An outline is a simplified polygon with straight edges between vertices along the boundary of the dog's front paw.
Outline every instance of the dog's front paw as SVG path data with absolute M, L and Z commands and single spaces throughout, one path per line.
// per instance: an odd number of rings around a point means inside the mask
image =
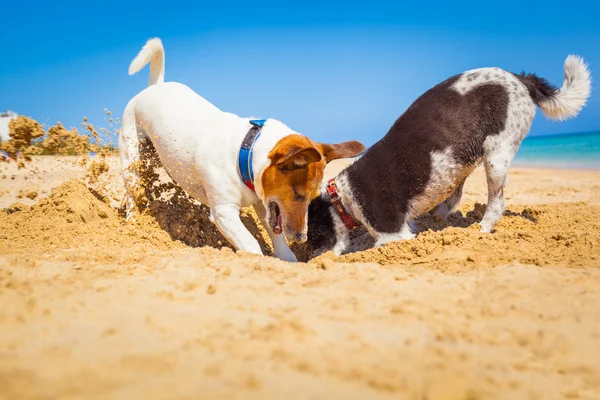
M 345 253 L 346 253 L 348 248 L 348 244 L 344 243 L 338 244 L 340 243 L 336 244 L 332 250 L 335 256 L 340 256 Z
M 482 224 L 482 226 L 480 230 L 480 232 L 485 233 L 492 233 L 493 227 L 494 226 L 485 225 L 487 224 Z
M 275 257 L 281 260 L 289 262 L 298 262 L 296 255 L 288 248 L 285 250 L 281 251 L 275 251 Z

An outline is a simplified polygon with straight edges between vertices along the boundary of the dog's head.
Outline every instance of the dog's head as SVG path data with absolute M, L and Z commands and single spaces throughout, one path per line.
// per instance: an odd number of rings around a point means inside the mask
M 337 240 L 332 214 L 334 210 L 331 201 L 327 198 L 320 196 L 311 201 L 309 206 L 307 227 L 309 228 L 307 233 L 308 239 L 304 245 L 305 247 L 304 252 L 310 259 L 318 256 L 328 251 L 333 249 L 336 244 Z
M 337 227 L 333 216 L 337 214 L 328 194 L 322 194 L 311 201 L 308 211 L 308 240 L 304 243 L 293 244 L 292 249 L 300 261 L 306 262 L 327 252 L 334 249 L 338 243 L 338 236 Z M 364 250 L 374 246 L 374 239 L 366 228 L 364 226 L 347 232 L 349 241 L 341 251 L 340 255 Z
M 356 141 L 350 141 L 337 144 L 325 144 L 312 142 L 309 138 L 298 134 L 293 134 L 285 137 L 278 142 L 269 154 L 270 164 L 265 170 L 261 180 L 263 191 L 263 202 L 267 210 L 267 219 L 271 229 L 276 234 L 284 233 L 286 238 L 292 242 L 304 242 L 307 238 L 307 216 L 309 203 L 319 194 L 320 183 L 322 183 L 324 170 L 327 162 L 340 158 L 355 157 L 364 152 L 365 146 Z

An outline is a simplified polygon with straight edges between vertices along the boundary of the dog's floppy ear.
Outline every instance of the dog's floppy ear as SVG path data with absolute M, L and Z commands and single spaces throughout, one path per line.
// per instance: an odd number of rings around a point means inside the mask
M 355 157 L 363 153 L 367 149 L 364 145 L 357 141 L 353 140 L 336 144 L 319 144 L 321 148 L 321 151 L 327 162 L 337 159 L 342 158 L 346 158 Z
M 285 153 L 276 163 L 278 168 L 290 170 L 306 167 L 310 163 L 321 161 L 322 157 L 321 153 L 314 147 L 310 147 L 290 146 Z

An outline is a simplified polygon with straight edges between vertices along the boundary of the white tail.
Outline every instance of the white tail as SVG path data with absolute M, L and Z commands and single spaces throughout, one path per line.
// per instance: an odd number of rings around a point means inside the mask
M 164 83 L 165 65 L 165 56 L 162 41 L 158 38 L 154 38 L 147 41 L 146 43 L 135 58 L 131 63 L 129 69 L 129 75 L 132 75 L 138 72 L 142 69 L 150 62 L 150 69 L 149 86 L 159 83 Z
M 559 120 L 565 120 L 577 116 L 585 104 L 590 95 L 591 89 L 591 78 L 590 73 L 583 59 L 578 56 L 570 55 L 566 59 L 564 65 L 564 73 L 565 77 L 562 87 L 554 94 L 538 102 L 538 105 L 547 117 Z

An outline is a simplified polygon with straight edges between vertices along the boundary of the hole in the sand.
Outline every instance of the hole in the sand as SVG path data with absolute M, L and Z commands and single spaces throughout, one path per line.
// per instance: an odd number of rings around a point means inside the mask
M 155 149 L 150 140 L 141 140 L 140 145 L 141 160 L 138 171 L 144 186 L 144 202 L 139 206 L 141 211 L 146 211 L 154 218 L 162 229 L 168 233 L 173 240 L 178 240 L 189 246 L 194 247 L 208 246 L 218 248 L 226 247 L 234 249 L 233 247 L 210 220 L 210 208 L 195 201 L 176 184 L 162 167 Z M 250 213 L 242 212 L 240 218 L 245 226 L 257 240 L 264 254 L 271 255 L 272 251 L 270 246 L 265 239 L 264 231 Z
M 529 208 L 525 208 L 522 212 L 514 212 L 510 210 L 505 210 L 504 215 L 505 216 L 520 217 L 528 220 L 534 223 L 538 223 L 538 219 L 537 217 L 541 213 L 537 211 Z
M 457 211 L 449 215 L 446 220 L 435 216 L 432 211 L 422 215 L 415 220 L 415 226 L 419 229 L 414 233 L 419 233 L 427 230 L 440 231 L 449 227 L 466 228 L 476 223 L 480 223 L 486 210 L 486 204 L 475 203 L 474 208 L 463 215 L 461 211 Z M 527 208 L 520 212 L 515 212 L 508 209 L 504 211 L 503 216 L 523 218 L 537 224 L 537 216 L 541 213 L 531 208 Z M 495 229 L 491 231 L 494 233 Z
M 414 232 L 418 236 L 426 231 L 439 232 L 451 227 L 464 229 L 481 222 L 487 206 L 485 204 L 475 203 L 472 209 L 467 211 L 465 216 L 461 211 L 457 211 L 451 214 L 445 219 L 435 215 L 435 209 L 425 213 L 414 220 L 413 228 L 416 228 Z M 350 245 L 345 252 L 341 254 L 342 256 L 363 251 L 373 248 L 375 242 L 366 229 L 361 228 L 351 232 L 350 237 Z M 307 243 L 294 245 L 292 249 L 296 254 L 299 260 L 305 262 L 318 257 L 332 249 L 314 249 Z M 542 212 L 531 208 L 527 208 L 520 212 L 516 212 L 509 210 L 504 211 L 504 217 L 517 217 L 522 218 L 537 224 L 537 218 Z M 490 232 L 493 234 L 498 231 L 494 229 Z
M 469 211 L 466 216 L 463 216 L 462 212 L 458 211 L 451 214 L 444 220 L 444 219 L 434 215 L 433 212 L 426 213 L 415 219 L 414 225 L 416 228 L 414 233 L 418 234 L 429 230 L 434 231 L 440 231 L 449 227 L 453 227 L 466 228 L 476 223 L 480 223 L 482 212 L 481 214 L 476 207 L 473 211 Z

